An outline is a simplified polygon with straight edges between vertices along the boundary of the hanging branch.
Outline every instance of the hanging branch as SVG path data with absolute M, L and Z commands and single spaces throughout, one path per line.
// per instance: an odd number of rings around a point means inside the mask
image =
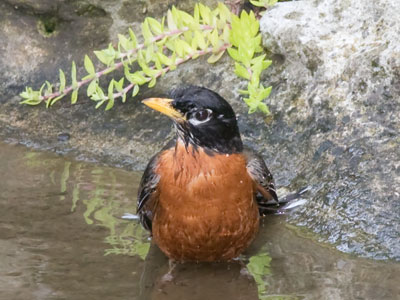
M 96 72 L 93 61 L 85 54 L 84 65 L 87 75 L 78 81 L 76 71 L 76 63 L 72 62 L 70 81 L 69 86 L 63 70 L 59 69 L 59 83 L 54 85 L 46 81 L 37 92 L 28 86 L 20 95 L 23 99 L 22 104 L 37 105 L 44 102 L 48 108 L 67 95 L 71 93 L 71 103 L 75 104 L 78 99 L 78 92 L 81 87 L 88 84 L 87 89 L 87 96 L 96 102 L 96 109 L 106 103 L 105 110 L 112 109 L 116 98 L 121 98 L 125 103 L 128 92 L 132 92 L 132 97 L 136 96 L 141 86 L 147 83 L 149 88 L 154 86 L 158 78 L 185 62 L 200 56 L 209 55 L 208 62 L 213 64 L 220 59 L 226 50 L 235 61 L 235 74 L 249 81 L 247 90 L 239 91 L 248 97 L 243 99 L 249 107 L 249 113 L 259 110 L 265 113 L 269 112 L 268 107 L 262 102 L 270 93 L 272 87 L 264 88 L 259 82 L 261 72 L 270 65 L 271 61 L 265 59 L 265 54 L 255 56 L 256 53 L 262 52 L 259 24 L 253 12 L 248 13 L 243 10 L 240 16 L 233 15 L 224 4 L 219 3 L 217 8 L 213 10 L 200 3 L 195 5 L 193 16 L 174 7 L 167 12 L 167 17 L 159 21 L 149 17 L 142 23 L 142 43 L 137 43 L 138 39 L 133 31 L 129 28 L 129 36 L 118 35 L 118 45 L 114 48 L 111 43 L 106 49 L 99 51 L 94 51 L 95 56 L 105 67 L 101 70 Z M 105 92 L 99 84 L 99 78 L 106 74 L 124 68 L 124 76 L 118 80 L 111 79 Z M 139 69 L 133 70 L 133 63 L 139 64 Z

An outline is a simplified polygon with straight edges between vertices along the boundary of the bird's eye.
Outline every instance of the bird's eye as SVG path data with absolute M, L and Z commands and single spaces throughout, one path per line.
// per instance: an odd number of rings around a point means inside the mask
M 193 113 L 191 119 L 190 117 L 189 122 L 195 125 L 206 122 L 211 118 L 212 112 L 210 109 L 205 109 L 203 110 L 199 110 Z
M 199 110 L 201 111 L 197 111 L 194 115 L 195 119 L 201 122 L 206 120 L 209 116 L 210 113 L 209 110 Z

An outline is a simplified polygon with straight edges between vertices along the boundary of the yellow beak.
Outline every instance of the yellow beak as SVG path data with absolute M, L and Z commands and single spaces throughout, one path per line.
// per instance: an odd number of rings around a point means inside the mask
M 175 120 L 185 120 L 185 117 L 178 111 L 173 108 L 171 104 L 173 100 L 174 99 L 160 98 L 149 98 L 142 101 L 145 105 L 166 115 Z

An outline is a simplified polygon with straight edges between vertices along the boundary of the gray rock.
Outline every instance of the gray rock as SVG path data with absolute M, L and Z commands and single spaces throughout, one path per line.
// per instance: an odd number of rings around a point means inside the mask
M 261 21 L 261 28 L 265 47 L 270 50 L 280 63 L 279 69 L 272 70 L 267 80 L 275 87 L 274 94 L 268 100 L 274 114 L 272 135 L 279 136 L 274 157 L 273 168 L 278 176 L 278 182 L 307 184 L 313 187 L 308 204 L 291 216 L 291 220 L 297 224 L 305 226 L 322 235 L 324 240 L 336 245 L 338 249 L 380 259 L 400 259 L 400 137 L 400 35 L 400 2 L 396 0 L 364 1 L 323 0 L 279 3 L 264 15 Z

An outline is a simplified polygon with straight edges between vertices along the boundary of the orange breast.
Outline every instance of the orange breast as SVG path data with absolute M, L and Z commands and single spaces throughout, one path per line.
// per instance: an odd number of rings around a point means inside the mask
M 161 177 L 158 187 L 159 197 L 154 213 L 153 224 L 153 239 L 163 252 L 169 257 L 179 261 L 205 261 L 228 260 L 236 257 L 247 248 L 254 238 L 259 226 L 259 220 L 258 209 L 254 199 L 254 190 L 253 183 L 247 172 L 245 159 L 239 154 L 210 156 L 200 149 L 196 151 L 191 147 L 185 148 L 183 144 L 178 142 L 177 147 L 163 153 L 156 171 Z

